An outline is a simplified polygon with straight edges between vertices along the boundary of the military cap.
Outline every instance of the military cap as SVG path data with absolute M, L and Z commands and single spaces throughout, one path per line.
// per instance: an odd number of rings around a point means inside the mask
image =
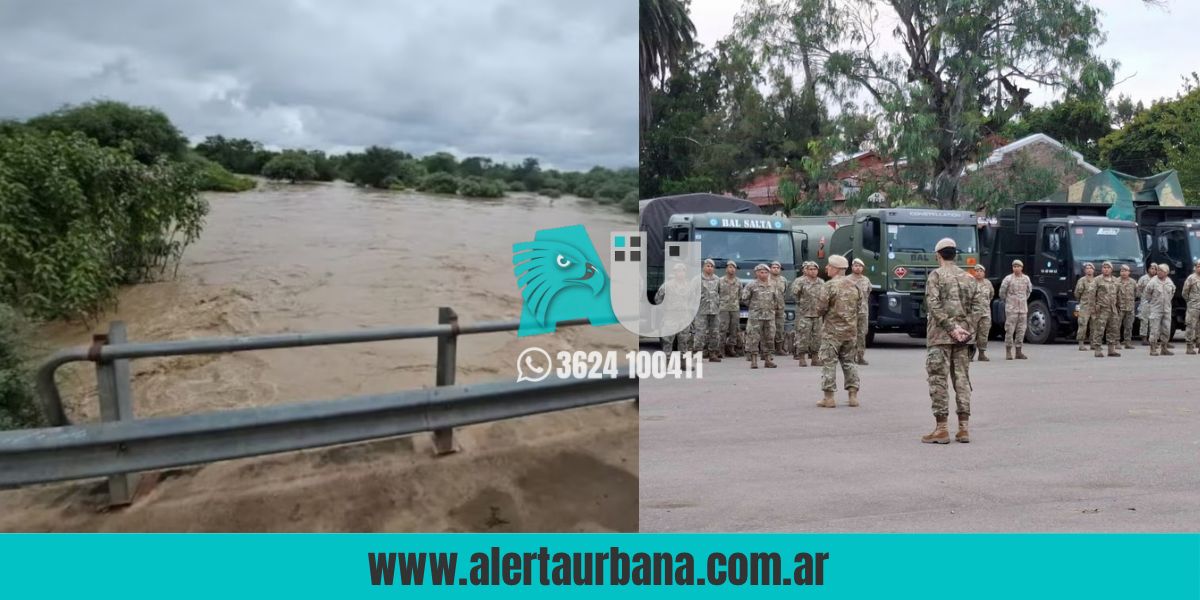
M 710 258 L 704 260 L 703 264 L 704 266 L 708 266 L 710 265 L 715 266 L 715 262 Z
M 760 263 L 755 266 L 754 271 L 756 272 L 761 270 L 764 271 L 769 271 L 769 267 L 765 264 L 764 263 Z
M 778 261 L 772 261 L 770 264 L 771 267 L 780 267 L 782 266 L 780 262 Z
M 941 250 L 945 248 L 956 248 L 957 246 L 955 240 L 952 238 L 943 238 L 937 242 L 935 248 L 935 252 Z
M 1023 263 L 1020 259 L 1016 259 L 1012 261 L 1012 266 L 1022 266 L 1023 268 Z
M 1122 271 L 1130 271 L 1131 269 L 1129 265 L 1126 265 L 1122 264 L 1119 270 Z
M 679 263 L 675 263 L 672 268 L 675 271 L 681 271 L 686 270 L 686 265 L 680 262 Z
M 1169 275 L 1171 271 L 1170 268 L 1167 264 L 1163 263 L 1158 265 L 1158 270 L 1161 271 L 1166 271 Z
M 981 264 L 977 264 L 974 266 L 974 270 L 982 272 L 986 272 L 986 271 L 985 267 Z
M 836 268 L 844 269 L 848 268 L 849 264 L 845 257 L 840 255 L 834 255 L 830 256 L 828 264 Z
M 727 266 L 731 265 L 737 268 L 737 265 L 735 261 L 731 260 L 727 260 L 726 265 Z
M 1104 267 L 1106 266 L 1112 269 L 1113 265 L 1111 262 L 1112 261 L 1104 261 L 1101 266 Z
M 805 261 L 802 266 L 802 268 L 814 267 L 814 268 L 818 266 L 816 262 L 812 261 Z
M 859 258 L 855 258 L 854 260 L 853 258 L 852 264 L 856 264 L 861 265 L 865 267 L 865 263 L 860 259 Z
M 1200 266 L 1200 259 L 1198 259 L 1195 264 L 1197 265 L 1195 266 Z
M 1083 269 L 1092 268 L 1094 271 L 1095 267 L 1094 264 L 1090 262 L 1085 262 L 1083 266 L 1085 268 Z

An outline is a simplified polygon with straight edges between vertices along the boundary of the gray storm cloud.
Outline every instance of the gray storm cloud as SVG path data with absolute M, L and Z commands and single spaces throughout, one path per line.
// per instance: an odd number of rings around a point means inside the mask
M 71 103 L 107 98 L 160 108 L 193 140 L 212 134 L 252 138 L 272 146 L 317 148 L 336 151 L 380 143 L 420 155 L 442 150 L 509 161 L 536 155 L 546 164 L 565 169 L 634 166 L 637 152 L 636 38 L 638 17 L 634 3 L 597 0 L 455 0 L 326 2 L 294 0 L 183 2 L 155 0 L 71 1 L 6 0 L 0 3 L 0 118 L 26 118 Z

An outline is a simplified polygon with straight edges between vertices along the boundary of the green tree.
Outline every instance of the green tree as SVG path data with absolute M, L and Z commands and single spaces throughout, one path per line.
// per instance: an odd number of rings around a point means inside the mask
M 383 189 L 389 186 L 383 182 L 390 176 L 397 176 L 401 161 L 413 158 L 410 154 L 391 149 L 378 146 L 371 146 L 360 154 L 348 154 L 345 161 L 346 179 L 358 185 L 366 185 Z
M 466 176 L 483 177 L 492 165 L 492 160 L 486 157 L 472 156 L 463 159 L 458 168 L 458 172 Z
M 688 0 L 640 0 L 639 37 L 639 82 L 641 115 L 640 130 L 644 130 L 649 124 L 651 116 L 650 94 L 655 82 L 663 82 L 676 63 L 688 54 L 694 42 L 695 29 L 688 13 Z
M 1079 152 L 1090 162 L 1098 162 L 1100 157 L 1099 140 L 1113 131 L 1112 120 L 1108 106 L 1100 99 L 1082 99 L 1069 97 L 1063 100 L 1053 102 L 1048 106 L 1026 109 L 1017 120 L 1011 122 L 1003 129 L 1006 136 L 1015 139 L 1034 133 L 1042 133 L 1066 144 Z
M 27 341 L 31 333 L 25 320 L 16 310 L 4 304 L 0 304 L 0 430 L 40 427 L 43 423 L 39 408 L 35 400 L 31 384 L 32 376 L 29 367 L 29 353 Z
M 451 174 L 439 171 L 439 172 L 430 173 L 423 178 L 420 183 L 418 189 L 423 192 L 427 192 L 443 194 L 454 194 L 458 193 L 460 183 L 457 177 Z
M 1156 102 L 1148 109 L 1132 118 L 1129 124 L 1105 137 L 1099 142 L 1101 161 L 1113 169 L 1138 176 L 1149 176 L 1168 165 L 1178 169 L 1182 166 L 1186 170 L 1187 166 L 1178 161 L 1189 153 L 1191 144 L 1188 139 L 1192 124 L 1200 120 L 1200 89 L 1186 90 L 1173 99 Z M 1185 197 L 1189 196 L 1185 186 Z
M 189 152 L 185 159 L 185 163 L 192 171 L 196 179 L 197 190 L 204 191 L 229 192 L 241 192 L 256 188 L 256 183 L 253 179 L 236 175 L 230 172 L 221 165 L 194 152 Z
M 306 153 L 302 151 L 291 150 L 283 152 L 269 161 L 263 168 L 262 175 L 272 180 L 287 180 L 293 183 L 300 181 L 312 181 L 316 176 L 316 170 L 312 158 Z
M 80 132 L 106 147 L 123 148 L 142 164 L 151 164 L 160 159 L 173 160 L 182 160 L 188 147 L 187 141 L 164 113 L 156 109 L 133 106 L 119 102 L 106 100 L 92 102 L 77 106 L 67 106 L 52 113 L 30 119 L 26 125 L 43 131 Z
M 887 150 L 916 150 L 922 146 L 933 151 L 904 156 L 910 169 L 921 169 L 929 174 L 931 195 L 943 208 L 957 207 L 959 174 L 977 153 L 983 137 L 999 129 L 1025 107 L 1032 83 L 1062 89 L 1077 97 L 1100 98 L 1112 86 L 1114 63 L 1101 62 L 1095 52 L 1102 39 L 1097 10 L 1082 0 L 854 0 L 845 4 L 829 0 L 751 0 L 741 18 L 744 28 L 761 56 L 799 67 L 807 62 L 844 95 L 862 89 L 882 108 L 883 125 L 899 144 Z M 900 54 L 881 51 L 874 25 L 882 21 L 897 22 L 893 33 L 903 50 Z
M 427 172 L 432 173 L 442 172 L 452 174 L 457 174 L 458 162 L 454 155 L 446 152 L 440 152 L 423 157 L 421 161 Z
M 260 161 L 260 153 L 264 152 L 261 144 L 244 138 L 226 138 L 220 135 L 209 136 L 195 147 L 195 152 L 234 173 L 258 175 L 261 171 L 267 160 Z

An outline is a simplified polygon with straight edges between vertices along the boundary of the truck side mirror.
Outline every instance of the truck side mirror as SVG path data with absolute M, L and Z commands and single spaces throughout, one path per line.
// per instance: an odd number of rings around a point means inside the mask
M 808 250 L 809 246 L 807 237 L 801 241 L 801 253 L 803 258 L 808 259 Z

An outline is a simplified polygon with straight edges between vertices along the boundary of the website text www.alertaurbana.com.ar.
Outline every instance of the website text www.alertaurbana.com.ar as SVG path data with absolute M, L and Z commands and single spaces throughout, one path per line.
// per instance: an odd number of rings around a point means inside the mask
M 702 572 L 697 573 L 697 562 L 690 552 L 652 552 L 626 553 L 615 547 L 606 552 L 551 552 L 544 546 L 537 552 L 505 552 L 496 546 L 487 551 L 470 554 L 468 572 L 460 573 L 459 552 L 368 552 L 371 585 L 432 586 L 453 586 L 540 585 L 547 586 L 638 585 L 761 585 L 765 586 L 824 585 L 824 568 L 829 559 L 828 552 L 795 553 L 788 566 L 778 552 L 711 553 L 701 563 Z

